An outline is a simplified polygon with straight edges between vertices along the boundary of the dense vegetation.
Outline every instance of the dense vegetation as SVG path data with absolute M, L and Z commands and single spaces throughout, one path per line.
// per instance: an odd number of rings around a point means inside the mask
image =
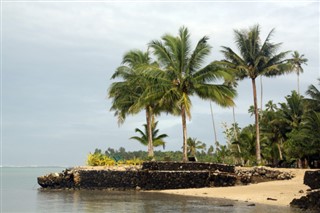
M 112 100 L 111 110 L 115 111 L 119 124 L 125 121 L 126 116 L 136 114 L 143 110 L 146 114 L 146 122 L 144 131 L 137 128 L 136 132 L 142 136 L 131 137 L 148 147 L 148 151 L 126 152 L 123 147 L 116 151 L 110 148 L 103 153 L 99 149 L 92 155 L 99 155 L 103 163 L 103 158 L 117 160 L 117 156 L 122 159 L 131 159 L 180 160 L 187 161 L 187 156 L 197 156 L 199 161 L 204 161 L 248 165 L 261 164 L 293 166 L 293 162 L 297 162 L 297 166 L 313 166 L 312 158 L 320 158 L 320 102 L 320 94 L 316 86 L 311 85 L 306 93 L 307 97 L 300 95 L 299 82 L 299 75 L 303 71 L 302 67 L 307 61 L 303 54 L 294 51 L 290 58 L 286 58 L 290 51 L 278 52 L 281 44 L 271 42 L 272 30 L 265 40 L 261 42 L 259 24 L 247 29 L 235 30 L 235 40 L 239 53 L 226 46 L 221 47 L 224 59 L 204 64 L 205 59 L 210 53 L 211 47 L 207 42 L 209 38 L 205 36 L 198 41 L 195 48 L 191 48 L 190 34 L 187 28 L 181 27 L 177 36 L 166 34 L 159 40 L 153 40 L 148 45 L 148 51 L 132 50 L 124 55 L 121 66 L 113 74 L 112 79 L 118 79 L 109 87 L 109 96 Z M 250 77 L 253 91 L 253 105 L 248 110 L 255 118 L 256 123 L 240 128 L 235 120 L 231 126 L 225 125 L 226 144 L 222 145 L 216 142 L 216 147 L 210 146 L 206 151 L 206 145 L 195 138 L 187 137 L 186 119 L 191 117 L 191 103 L 190 96 L 197 96 L 202 99 L 212 101 L 223 107 L 234 106 L 233 99 L 236 95 L 237 81 Z M 286 102 L 276 104 L 270 101 L 265 105 L 265 111 L 258 107 L 255 78 L 282 75 L 290 72 L 297 72 L 298 82 L 298 89 L 286 97 Z M 160 116 L 162 112 L 181 116 L 183 135 L 183 147 L 182 152 L 163 151 L 154 151 L 153 147 L 164 145 L 166 134 L 158 135 L 156 116 Z

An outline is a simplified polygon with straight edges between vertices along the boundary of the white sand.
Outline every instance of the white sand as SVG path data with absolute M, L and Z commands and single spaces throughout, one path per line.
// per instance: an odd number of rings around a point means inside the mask
M 303 184 L 303 179 L 306 169 L 279 169 L 279 170 L 288 172 L 292 172 L 295 176 L 292 180 L 273 181 L 260 183 L 256 184 L 252 184 L 244 186 L 222 187 L 191 189 L 165 190 L 157 191 L 157 192 L 173 194 L 191 196 L 205 197 L 214 198 L 221 198 L 242 201 L 247 201 L 251 203 L 255 203 L 275 205 L 280 206 L 289 206 L 290 202 L 295 198 L 299 198 L 302 196 L 306 195 L 306 191 L 309 187 Z M 268 200 L 268 198 L 277 199 L 275 200 Z M 303 193 L 298 191 L 303 190 Z

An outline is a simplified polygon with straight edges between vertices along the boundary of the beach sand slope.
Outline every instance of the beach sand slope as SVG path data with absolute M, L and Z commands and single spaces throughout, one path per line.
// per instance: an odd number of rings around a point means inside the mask
M 303 184 L 303 180 L 304 174 L 307 170 L 303 169 L 279 169 L 280 171 L 291 172 L 296 176 L 290 180 L 271 181 L 262 183 L 239 186 L 225 187 L 208 188 L 190 189 L 166 190 L 161 190 L 160 193 L 166 193 L 179 195 L 192 196 L 204 197 L 213 198 L 219 198 L 256 203 L 273 205 L 282 206 L 289 206 L 290 202 L 295 198 L 299 198 L 302 196 L 306 195 L 306 190 L 310 188 Z

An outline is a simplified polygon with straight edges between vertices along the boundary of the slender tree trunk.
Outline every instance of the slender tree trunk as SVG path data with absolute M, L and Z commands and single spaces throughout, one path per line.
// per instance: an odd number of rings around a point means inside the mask
M 262 74 L 260 77 L 260 85 L 261 89 L 260 94 L 261 95 L 260 99 L 261 103 L 261 108 L 260 109 L 262 112 L 263 108 L 263 87 L 262 78 Z
M 281 148 L 280 143 L 277 143 L 278 153 L 279 151 L 279 156 L 280 160 L 284 160 L 283 159 Z
M 236 126 L 235 112 L 235 108 L 233 107 L 232 106 L 233 111 L 233 115 L 234 131 L 234 135 L 235 139 L 237 142 L 237 146 L 240 158 L 240 162 L 242 166 L 243 164 L 243 159 L 241 155 L 241 150 L 240 145 L 238 140 L 238 136 Z
M 212 107 L 211 100 L 210 103 L 210 107 L 212 120 L 214 135 L 214 143 L 216 147 L 216 151 L 218 149 L 218 145 L 217 136 L 216 129 L 215 125 L 213 112 Z
M 186 117 L 185 107 L 183 104 L 181 107 L 182 126 L 183 134 L 183 162 L 187 162 L 188 158 L 187 157 L 187 134 Z
M 297 90 L 298 94 L 299 95 L 300 95 L 300 91 L 299 80 L 299 70 L 297 70 L 297 86 L 298 92 Z
M 260 143 L 260 139 L 259 122 L 259 116 L 257 102 L 257 98 L 256 83 L 254 78 L 252 78 L 253 95 L 254 103 L 255 122 L 256 130 L 256 158 L 258 166 L 260 163 L 261 165 L 261 156 Z
M 153 144 L 152 131 L 152 108 L 148 106 L 146 109 L 146 115 L 147 129 L 148 145 L 148 157 L 153 158 L 154 156 Z

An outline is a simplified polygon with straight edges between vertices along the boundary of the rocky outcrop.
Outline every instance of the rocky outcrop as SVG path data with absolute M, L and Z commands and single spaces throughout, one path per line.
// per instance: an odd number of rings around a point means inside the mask
M 45 188 L 49 187 L 53 189 L 68 188 L 74 188 L 77 178 L 75 175 L 74 171 L 69 169 L 67 169 L 59 173 L 51 173 L 47 175 L 39 177 L 38 178 L 38 183 L 41 187 Z
M 306 196 L 302 196 L 302 197 L 298 199 L 294 199 L 290 204 L 291 207 L 294 207 L 306 210 L 311 210 L 315 212 L 320 212 L 320 191 L 318 190 L 314 191 L 312 191 L 307 194 Z
M 80 189 L 109 189 L 132 190 L 138 189 L 147 190 L 177 189 L 188 188 L 218 187 L 233 186 L 237 184 L 245 184 L 265 181 L 277 179 L 288 179 L 292 177 L 291 175 L 277 171 L 269 170 L 263 167 L 259 167 L 248 170 L 235 170 L 234 166 L 221 164 L 205 163 L 192 163 L 170 162 L 144 162 L 141 168 L 128 168 L 119 170 L 105 168 L 101 169 L 75 168 L 65 170 L 60 173 L 54 173 L 44 176 L 38 177 L 38 183 L 42 188 L 59 189 L 69 188 Z
M 168 162 L 145 162 L 141 169 L 130 169 L 122 170 L 102 169 L 98 170 L 92 169 L 75 168 L 66 170 L 60 173 L 54 173 L 44 176 L 38 177 L 38 183 L 42 188 L 61 189 L 66 188 L 89 189 L 109 189 L 132 190 L 138 189 L 149 190 L 174 189 L 189 188 L 216 187 L 231 186 L 235 185 L 237 177 L 234 174 L 234 166 L 220 164 L 204 163 L 190 163 Z M 232 173 L 222 172 L 224 171 L 229 171 Z
M 282 172 L 278 170 L 268 169 L 265 167 L 254 167 L 251 169 L 238 169 L 236 170 L 236 174 L 238 178 L 238 183 L 246 185 L 246 184 L 263 182 L 277 180 L 287 180 L 292 178 L 295 176 L 291 173 L 287 172 Z
M 304 177 L 304 184 L 308 186 L 312 189 L 320 189 L 320 170 L 316 171 L 306 171 Z
M 302 197 L 298 199 L 294 199 L 290 204 L 290 206 L 303 209 L 306 210 L 310 210 L 316 212 L 320 212 L 320 170 L 316 171 L 306 171 L 304 177 L 304 184 L 309 186 L 310 190 L 306 196 L 302 196 Z

